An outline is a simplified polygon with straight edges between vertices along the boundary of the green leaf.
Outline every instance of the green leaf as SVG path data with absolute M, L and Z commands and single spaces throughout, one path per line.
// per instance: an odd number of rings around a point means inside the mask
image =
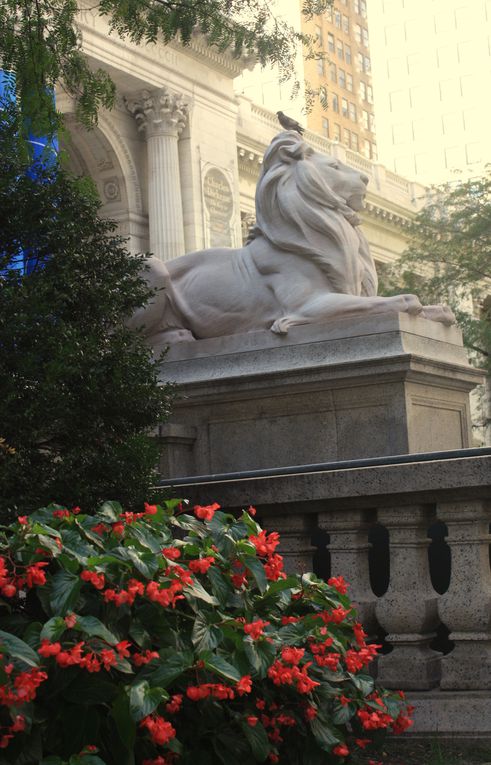
M 198 653 L 208 650 L 212 650 L 219 645 L 223 638 L 223 633 L 219 627 L 209 624 L 203 614 L 198 613 L 196 616 L 192 631 L 191 637 L 194 647 Z
M 159 567 L 158 559 L 156 558 L 155 554 L 148 552 L 143 553 L 131 547 L 119 548 L 119 550 L 122 557 L 132 562 L 135 568 L 147 579 L 153 579 L 153 578 Z
M 234 682 L 238 682 L 242 676 L 236 668 L 222 657 L 218 655 L 211 655 L 211 656 L 204 658 L 205 667 L 227 680 Z
M 273 662 L 276 654 L 274 646 L 267 642 L 261 641 L 253 641 L 248 637 L 243 640 L 243 647 L 247 658 L 256 673 L 262 678 L 266 677 L 267 671 Z
M 88 615 L 86 616 L 77 616 L 77 620 L 74 629 L 84 632 L 90 637 L 99 637 L 110 645 L 115 645 L 119 642 L 119 638 L 114 635 L 99 619 L 93 616 Z
M 8 632 L 0 631 L 0 648 L 6 652 L 11 657 L 19 660 L 32 667 L 38 667 L 40 663 L 39 655 L 26 643 L 24 641 Z
M 310 721 L 310 727 L 315 738 L 318 743 L 325 751 L 330 752 L 334 746 L 342 740 L 342 736 L 337 736 L 333 729 L 329 727 L 329 724 L 324 720 L 319 716 Z
M 62 696 L 65 700 L 74 704 L 96 705 L 103 704 L 111 704 L 115 698 L 118 692 L 118 687 L 116 683 L 112 682 L 104 677 L 99 673 L 95 675 L 82 672 L 63 690 Z
M 192 585 L 188 585 L 183 589 L 184 594 L 189 594 L 196 598 L 205 602 L 211 605 L 219 606 L 219 602 L 217 598 L 207 592 L 200 582 L 196 581 Z
M 302 622 L 295 623 L 286 625 L 278 630 L 278 635 L 283 643 L 291 645 L 295 645 L 302 642 L 310 631 L 309 626 L 302 621 Z
M 52 642 L 57 642 L 67 628 L 63 617 L 59 616 L 55 616 L 48 620 L 44 625 L 39 636 L 41 640 L 46 639 Z
M 231 586 L 229 581 L 225 578 L 217 566 L 211 566 L 208 570 L 207 575 L 210 581 L 213 593 L 217 598 L 222 606 L 226 606 L 230 597 L 234 591 Z
M 247 556 L 241 556 L 241 559 L 244 564 L 251 572 L 261 593 L 265 592 L 268 586 L 266 575 L 263 564 L 258 558 L 246 555 Z
M 39 646 L 40 640 L 40 636 L 42 625 L 40 622 L 31 622 L 23 633 L 22 638 L 31 648 L 36 651 Z
M 136 725 L 130 714 L 129 699 L 126 693 L 121 693 L 115 700 L 112 706 L 111 713 L 116 725 L 119 736 L 125 748 L 130 752 L 134 750 L 136 735 Z
M 258 721 L 254 727 L 252 727 L 242 720 L 241 725 L 242 731 L 250 746 L 255 760 L 259 762 L 263 762 L 269 754 L 271 747 L 267 734 L 263 725 Z
M 107 765 L 106 762 L 96 755 L 90 754 L 84 754 L 82 755 L 74 755 L 70 757 L 69 761 L 69 765 Z
M 120 515 L 123 511 L 123 509 L 119 502 L 107 501 L 98 509 L 96 513 L 96 517 L 109 524 L 115 523 L 120 520 Z
M 146 677 L 152 687 L 153 685 L 165 687 L 189 669 L 194 664 L 194 657 L 192 652 L 176 653 L 171 656 L 166 658 L 162 658 L 160 665 Z
M 350 676 L 352 681 L 356 688 L 361 692 L 364 697 L 368 696 L 374 689 L 374 682 L 373 678 L 368 675 L 362 674 L 354 674 Z
M 65 615 L 68 610 L 73 610 L 73 607 L 79 595 L 81 586 L 81 581 L 79 577 L 63 570 L 56 573 L 52 578 L 50 584 L 50 602 L 52 610 L 57 615 Z
M 60 556 L 60 549 L 55 542 L 53 538 L 44 534 L 37 534 L 40 545 L 42 545 L 44 549 L 48 550 L 55 557 Z
M 131 537 L 137 539 L 140 544 L 155 554 L 160 554 L 163 545 L 161 539 L 157 537 L 156 532 L 145 527 L 140 524 L 130 526 L 130 531 Z
M 46 758 L 43 758 L 39 764 L 40 765 L 64 765 L 64 761 L 59 757 L 55 756 L 50 756 Z
M 356 708 L 354 704 L 346 704 L 344 705 L 337 705 L 334 710 L 331 718 L 333 723 L 337 725 L 344 725 L 352 718 L 356 711 Z
M 130 714 L 133 720 L 138 722 L 155 710 L 161 702 L 168 699 L 169 695 L 165 689 L 161 687 L 150 687 L 148 681 L 144 680 L 135 685 L 130 688 L 129 704 Z

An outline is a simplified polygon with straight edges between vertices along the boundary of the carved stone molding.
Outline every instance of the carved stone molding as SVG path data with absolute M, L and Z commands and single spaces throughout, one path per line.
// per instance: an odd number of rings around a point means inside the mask
M 134 116 L 140 131 L 145 131 L 148 137 L 159 135 L 170 135 L 179 136 L 186 124 L 189 112 L 189 105 L 185 100 L 182 94 L 174 92 L 165 87 L 153 91 L 143 90 L 139 97 L 126 101 L 127 110 Z

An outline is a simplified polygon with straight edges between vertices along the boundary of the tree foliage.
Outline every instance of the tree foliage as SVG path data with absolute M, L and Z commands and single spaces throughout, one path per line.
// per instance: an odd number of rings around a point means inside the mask
M 491 171 L 482 177 L 459 183 L 448 184 L 433 190 L 429 203 L 421 210 L 412 223 L 409 247 L 402 257 L 383 278 L 385 292 L 406 290 L 416 293 L 424 303 L 446 302 L 453 308 L 464 334 L 464 342 L 477 356 L 479 363 L 491 370 Z
M 139 336 L 125 327 L 124 320 L 134 309 L 145 303 L 150 293 L 141 275 L 144 257 L 132 257 L 125 248 L 123 239 L 115 234 L 116 223 L 98 218 L 100 204 L 90 183 L 73 179 L 59 167 L 31 166 L 17 138 L 16 114 L 12 110 L 0 121 L 0 207 L 2 214 L 0 236 L 0 511 L 20 504 L 28 510 L 57 498 L 66 503 L 78 501 L 91 508 L 105 495 L 124 496 L 129 503 L 141 501 L 151 482 L 157 454 L 146 430 L 164 419 L 168 413 L 169 390 L 158 386 L 155 362 Z M 27 256 L 30 273 L 24 274 L 14 266 L 22 253 Z
M 98 107 L 111 107 L 115 97 L 115 87 L 106 71 L 90 67 L 83 52 L 77 22 L 78 5 L 74 0 L 27 0 L 23 4 L 12 0 L 3 0 L 0 6 L 0 58 L 4 69 L 16 71 L 18 92 L 27 123 L 35 125 L 40 135 L 53 133 L 59 125 L 59 118 L 52 102 L 51 93 L 58 82 L 76 98 L 78 118 L 87 127 L 96 124 Z M 139 43 L 178 40 L 184 45 L 189 44 L 195 31 L 203 34 L 209 43 L 221 51 L 230 50 L 235 57 L 252 56 L 262 64 L 277 64 L 284 80 L 291 78 L 298 44 L 306 45 L 309 56 L 319 55 L 313 38 L 297 31 L 273 12 L 270 4 L 261 0 L 138 0 L 102 0 L 98 6 L 98 12 L 109 19 L 111 29 L 121 37 Z M 331 6 L 333 0 L 303 0 L 303 14 L 309 18 Z

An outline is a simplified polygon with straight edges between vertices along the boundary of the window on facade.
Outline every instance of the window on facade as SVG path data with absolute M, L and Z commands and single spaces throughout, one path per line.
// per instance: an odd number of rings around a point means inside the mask
M 349 116 L 348 103 L 347 99 L 343 98 L 342 97 L 341 104 L 341 110 L 342 114 L 345 118 Z
M 373 104 L 373 90 L 371 85 L 368 85 L 367 88 L 367 99 L 370 104 Z
M 339 112 L 339 103 L 338 96 L 335 94 L 333 94 L 332 97 L 332 108 L 335 112 Z
M 326 19 L 328 22 L 332 22 L 333 20 L 333 11 L 332 7 L 328 7 L 325 12 L 326 18 Z
M 343 143 L 347 146 L 349 147 L 350 145 L 350 132 L 348 129 L 344 129 L 343 132 Z
M 367 86 L 365 82 L 364 81 L 360 81 L 359 87 L 360 97 L 362 100 L 367 101 Z
M 322 133 L 325 137 L 329 138 L 329 123 L 328 119 L 324 118 L 322 118 Z
M 368 74 L 371 70 L 371 61 L 369 57 L 364 55 L 363 60 L 363 71 Z
M 363 152 L 364 156 L 368 159 L 370 159 L 371 153 L 371 146 L 370 141 L 364 140 L 363 143 Z
M 346 75 L 344 70 L 340 68 L 339 67 L 338 74 L 338 81 L 340 86 L 344 88 L 346 87 Z
M 343 42 L 339 40 L 337 40 L 337 56 L 341 59 L 345 58 L 344 57 Z
M 367 131 L 369 128 L 369 115 L 367 111 L 366 110 L 362 110 L 362 122 L 363 126 Z
M 353 92 L 353 78 L 351 74 L 347 72 L 346 77 L 346 88 L 348 91 Z
M 321 86 L 319 90 L 319 99 L 321 104 L 323 108 L 327 109 L 328 107 L 328 95 L 326 87 L 322 86 Z
M 318 58 L 316 62 L 317 68 L 317 73 L 320 75 L 324 75 L 325 71 L 325 65 L 324 58 Z
M 349 34 L 349 18 L 345 15 L 343 13 L 342 20 L 342 28 L 344 33 Z
M 354 0 L 354 6 L 355 12 L 365 18 L 367 17 L 367 11 L 366 0 Z
M 335 50 L 335 46 L 334 35 L 330 33 L 328 33 L 328 51 L 330 52 L 334 52 Z
M 334 126 L 334 139 L 338 141 L 342 140 L 341 139 L 341 129 L 340 125 L 335 123 Z
M 351 135 L 351 147 L 354 151 L 358 152 L 359 150 L 359 139 L 358 135 L 352 132 Z
M 349 111 L 350 119 L 354 122 L 358 121 L 357 120 L 357 111 L 356 106 L 353 102 L 349 102 Z
M 336 65 L 332 61 L 329 65 L 329 72 L 331 81 L 335 83 L 337 82 L 337 69 Z
M 351 54 L 351 49 L 350 45 L 346 44 L 345 43 L 344 49 L 345 47 L 345 59 L 347 64 L 351 64 L 351 59 L 352 61 Z
M 322 48 L 323 40 L 322 29 L 320 26 L 316 26 L 315 29 L 315 34 L 316 42 L 320 48 L 321 46 Z
M 357 66 L 358 71 L 364 71 L 364 58 L 363 54 L 359 53 L 358 53 L 356 58 Z
M 371 132 L 375 132 L 375 119 L 373 114 L 369 113 L 368 117 L 368 121 L 369 129 Z
M 371 159 L 375 161 L 377 161 L 378 157 L 377 147 L 375 143 L 371 143 Z
M 334 13 L 334 20 L 335 26 L 339 29 L 341 29 L 341 14 L 339 11 L 335 10 Z
M 363 27 L 361 31 L 362 31 L 362 41 L 364 46 L 368 48 L 369 42 L 368 30 L 367 29 Z
M 362 41 L 362 34 L 361 27 L 359 24 L 355 24 L 354 27 L 354 35 L 356 40 L 360 45 Z

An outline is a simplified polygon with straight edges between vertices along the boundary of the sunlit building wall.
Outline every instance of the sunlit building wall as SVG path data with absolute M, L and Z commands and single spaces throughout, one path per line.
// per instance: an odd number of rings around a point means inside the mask
M 377 135 L 380 161 L 395 172 L 423 183 L 431 184 L 478 175 L 491 160 L 491 144 L 489 137 L 491 110 L 489 87 L 491 72 L 491 0 L 368 0 L 368 13 Z

